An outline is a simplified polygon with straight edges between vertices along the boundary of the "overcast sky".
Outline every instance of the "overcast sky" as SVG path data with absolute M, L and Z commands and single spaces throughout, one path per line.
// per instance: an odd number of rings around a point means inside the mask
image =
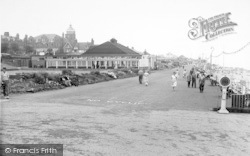
M 5 32 L 10 32 L 14 37 L 18 32 L 22 39 L 26 33 L 28 36 L 36 36 L 42 34 L 56 34 L 61 35 L 71 24 L 75 30 L 78 41 L 83 42 L 90 41 L 92 37 L 97 45 L 109 40 L 112 38 L 117 38 L 118 42 L 126 46 L 133 47 L 137 50 L 142 51 L 146 50 L 152 54 L 165 54 L 170 52 L 177 55 L 183 55 L 194 58 L 203 57 L 209 57 L 211 51 L 211 47 L 214 47 L 213 55 L 217 55 L 223 51 L 228 52 L 236 51 L 245 45 L 250 41 L 250 0 L 0 0 L 0 20 L 1 36 Z M 238 24 L 234 28 L 235 33 L 218 37 L 217 39 L 205 43 L 204 37 L 196 40 L 191 40 L 188 36 L 188 31 L 191 29 L 188 24 L 189 20 L 193 18 L 201 17 L 205 19 L 224 13 L 231 12 L 230 20 Z M 239 53 L 232 55 L 225 55 L 224 60 L 224 66 L 233 66 L 244 67 L 250 70 L 250 45 Z M 217 58 L 213 58 L 213 63 L 223 65 L 223 55 Z

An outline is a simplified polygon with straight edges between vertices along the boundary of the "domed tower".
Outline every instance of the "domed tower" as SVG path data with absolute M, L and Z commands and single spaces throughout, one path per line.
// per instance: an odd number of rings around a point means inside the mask
M 76 39 L 75 31 L 72 27 L 72 25 L 70 25 L 66 32 L 65 37 L 67 39 L 71 41 L 77 40 Z

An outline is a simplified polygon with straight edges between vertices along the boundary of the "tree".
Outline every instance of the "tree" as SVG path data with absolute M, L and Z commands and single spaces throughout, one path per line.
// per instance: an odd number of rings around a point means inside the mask
M 27 44 L 24 48 L 26 53 L 30 53 L 34 52 L 34 48 L 32 46 L 28 45 Z
M 11 45 L 11 50 L 16 53 L 17 52 L 19 51 L 19 46 L 16 42 L 12 42 Z
M 47 49 L 47 53 L 49 56 L 53 56 L 53 49 L 49 48 Z
M 57 53 L 64 53 L 63 45 L 62 44 L 56 52 Z
M 9 49 L 9 43 L 1 43 L 1 53 L 8 53 Z

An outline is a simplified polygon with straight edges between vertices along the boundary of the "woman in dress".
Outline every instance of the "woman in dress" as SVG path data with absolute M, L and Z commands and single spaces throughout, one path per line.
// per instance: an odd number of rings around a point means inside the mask
M 173 72 L 172 79 L 172 87 L 175 92 L 175 87 L 177 87 L 177 81 L 176 72 Z
M 148 75 L 149 77 L 149 74 L 147 70 L 146 70 L 143 76 L 144 82 L 147 87 L 149 83 Z

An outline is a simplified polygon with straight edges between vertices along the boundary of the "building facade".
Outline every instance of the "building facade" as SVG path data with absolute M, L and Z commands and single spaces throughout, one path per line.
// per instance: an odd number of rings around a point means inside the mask
M 5 53 L 9 53 L 18 55 L 29 54 L 36 52 L 37 55 L 41 54 L 52 53 L 52 54 L 59 53 L 83 53 L 87 51 L 90 47 L 94 45 L 94 41 L 93 39 L 89 42 L 78 42 L 77 38 L 76 37 L 76 32 L 73 28 L 71 24 L 64 35 L 64 33 L 60 36 L 56 34 L 42 34 L 35 37 L 29 36 L 27 35 L 22 39 L 19 38 L 19 34 L 16 34 L 16 36 L 10 36 L 10 32 L 5 32 L 4 35 L 1 35 L 2 49 L 4 49 L 1 51 Z
M 116 39 L 111 39 L 111 40 L 100 45 L 95 47 L 91 48 L 84 53 L 80 55 L 60 55 L 54 56 L 51 58 L 47 58 L 46 61 L 46 67 L 49 68 L 84 68 L 89 69 L 87 68 L 96 69 L 107 69 L 128 68 L 138 68 L 139 66 L 139 60 L 142 56 L 131 49 L 124 46 L 118 43 Z
M 140 68 L 155 69 L 157 65 L 156 62 L 157 61 L 156 58 L 157 60 L 156 56 L 150 54 L 145 50 L 142 54 L 142 56 L 140 60 L 139 61 L 139 66 Z

